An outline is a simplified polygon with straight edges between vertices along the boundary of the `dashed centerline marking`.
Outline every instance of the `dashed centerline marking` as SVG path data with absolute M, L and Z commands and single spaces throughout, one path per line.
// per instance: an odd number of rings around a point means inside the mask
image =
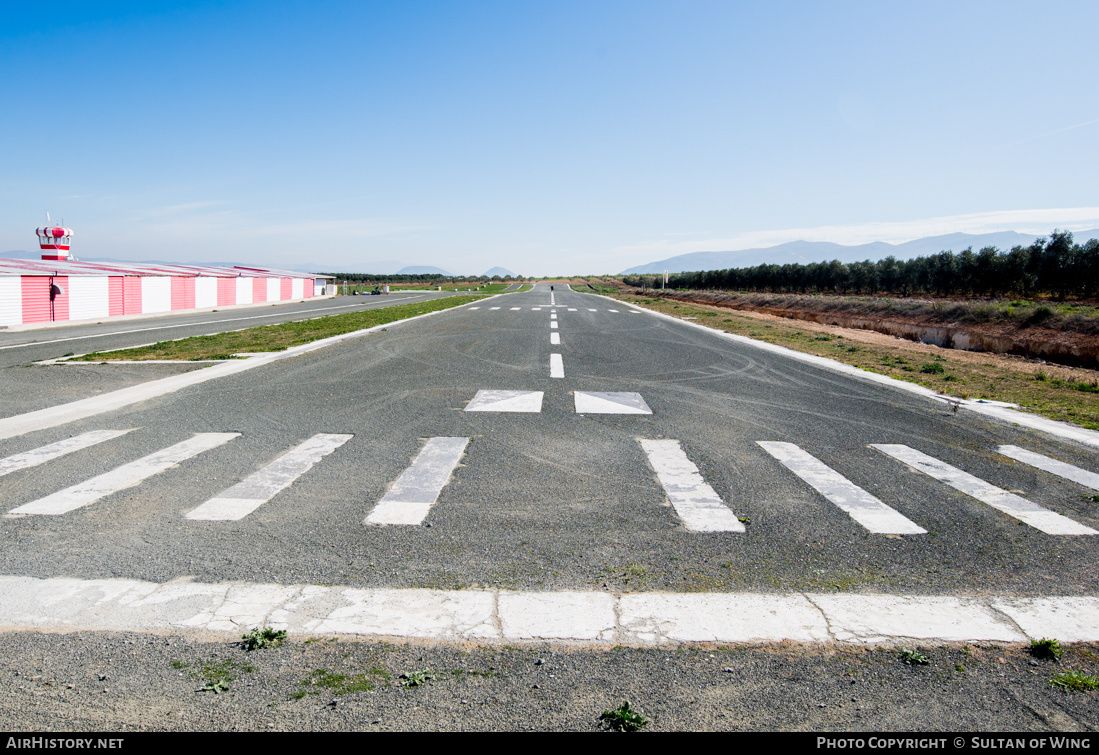
M 106 496 L 137 485 L 146 479 L 203 452 L 213 449 L 237 437 L 241 433 L 199 433 L 189 439 L 48 496 L 13 509 L 8 515 L 59 515 L 89 505 Z
M 558 323 L 555 321 L 551 321 L 550 324 L 550 328 L 553 329 L 558 329 Z
M 470 412 L 518 412 L 537 413 L 541 411 L 544 393 L 540 391 L 502 390 L 479 390 L 463 411 Z
M 550 339 L 551 345 L 560 345 L 560 334 L 557 332 L 552 332 L 550 335 Z
M 996 450 L 1001 454 L 1021 462 L 1077 483 L 1094 490 L 1099 490 L 1099 474 L 1094 473 L 1060 461 L 1035 453 L 1014 445 L 1000 445 Z
M 426 517 L 458 464 L 469 441 L 469 437 L 434 437 L 428 441 L 409 467 L 405 470 L 366 518 L 364 523 L 372 525 L 420 525 Z
M 242 519 L 278 494 L 311 469 L 320 459 L 334 451 L 353 437 L 349 434 L 318 434 L 289 451 L 262 469 L 186 514 L 186 519 L 212 521 L 233 521 Z
M 759 446 L 869 531 L 880 534 L 927 534 L 925 530 L 866 491 L 855 485 L 823 463 L 793 443 L 756 441 Z
M 564 373 L 563 362 L 561 354 L 550 354 L 550 378 L 564 378 Z
M 997 487 L 965 472 L 907 446 L 899 444 L 871 444 L 872 447 L 900 461 L 913 469 L 924 473 L 947 484 L 965 494 L 974 497 L 990 506 L 1043 532 L 1053 535 L 1099 535 L 1099 532 L 1040 506 L 1026 499 Z
M 745 532 L 745 527 L 708 484 L 703 479 L 697 468 L 688 458 L 677 440 L 658 440 L 638 439 L 662 485 L 670 502 L 688 530 L 696 532 Z
M 132 429 L 114 431 L 93 431 L 69 438 L 29 451 L 11 456 L 0 460 L 0 477 L 18 470 L 32 467 L 74 452 L 129 433 Z

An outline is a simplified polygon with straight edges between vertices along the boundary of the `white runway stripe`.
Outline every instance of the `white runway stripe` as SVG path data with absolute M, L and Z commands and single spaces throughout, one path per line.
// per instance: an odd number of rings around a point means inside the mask
M 476 306 L 472 307 L 469 307 L 469 311 L 478 310 L 482 307 Z
M 531 310 L 534 311 L 541 311 L 542 308 L 540 307 L 532 307 Z
M 560 334 L 557 332 L 552 332 L 550 335 L 551 345 L 560 345 Z
M 137 485 L 146 479 L 170 468 L 189 458 L 219 446 L 237 437 L 241 433 L 199 433 L 189 439 L 48 496 L 13 509 L 10 513 L 20 515 L 59 515 L 88 505 L 106 496 Z
M 869 531 L 881 534 L 926 534 L 926 530 L 917 525 L 861 488 L 855 485 L 823 463 L 793 443 L 756 441 L 763 449 L 826 498 L 844 511 Z
M 487 390 L 481 389 L 463 410 L 469 412 L 518 412 L 537 413 L 541 411 L 544 392 L 538 391 L 504 390 Z
M 262 469 L 186 514 L 187 520 L 232 521 L 242 519 L 290 485 L 314 466 L 320 459 L 334 451 L 353 437 L 349 434 L 318 434 L 289 451 Z
M 511 306 L 510 311 L 517 311 L 521 310 L 521 307 L 512 307 Z
M 1045 533 L 1055 535 L 1097 535 L 1099 532 L 1040 506 L 1017 495 L 1008 492 L 934 458 L 902 444 L 871 444 L 871 447 L 897 459 L 910 467 L 945 483 L 965 494 L 973 497 Z
M 697 468 L 687 457 L 677 440 L 658 440 L 638 439 L 666 493 L 667 497 L 688 530 L 699 532 L 744 532 L 745 528 L 732 511 L 721 500 L 716 493 L 702 478 Z
M 578 310 L 575 308 L 568 308 L 567 311 L 571 312 L 575 312 Z
M 588 311 L 591 312 L 597 312 L 598 310 L 594 308 L 588 308 Z
M 555 321 L 551 321 L 550 326 L 551 329 L 558 329 L 558 323 Z
M 550 378 L 564 378 L 564 372 L 562 356 L 559 354 L 550 354 Z
M 1099 474 L 1094 473 L 1060 461 L 1027 450 L 1013 445 L 1003 445 L 996 448 L 999 453 L 1021 462 L 1067 479 L 1094 490 L 1099 490 Z
M 401 475 L 365 520 L 366 524 L 384 525 L 388 524 L 417 525 L 421 524 L 438 497 L 460 460 L 469 441 L 467 437 L 436 437 L 429 440 L 411 464 Z
M 502 308 L 498 306 L 494 306 L 496 307 L 490 307 L 489 310 L 491 311 L 495 310 L 499 310 Z
M 19 470 L 35 466 L 71 453 L 129 433 L 132 429 L 116 431 L 93 431 L 69 438 L 35 449 L 8 457 L 0 460 L 0 476 Z
M 592 413 L 601 414 L 652 414 L 651 410 L 640 394 L 633 392 L 597 392 L 575 391 L 574 396 L 575 413 L 584 414 Z
M 556 314 L 552 314 L 551 312 L 551 320 L 557 320 L 557 318 Z
M 608 312 L 615 313 L 619 313 L 619 310 L 615 309 L 608 309 Z

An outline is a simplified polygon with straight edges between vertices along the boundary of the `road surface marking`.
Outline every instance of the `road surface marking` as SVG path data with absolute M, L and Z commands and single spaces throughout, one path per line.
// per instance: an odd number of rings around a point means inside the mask
M 560 345 L 560 334 L 557 332 L 551 332 L 550 337 L 551 345 Z
M 818 645 L 839 644 L 862 648 L 919 641 L 926 646 L 987 642 L 1024 643 L 1044 637 L 1058 637 L 1062 643 L 1099 641 L 1099 598 L 1090 596 L 956 596 L 789 592 L 774 594 L 733 592 L 694 592 L 520 591 L 505 589 L 436 590 L 239 582 L 210 583 L 183 581 L 159 583 L 130 579 L 39 578 L 0 575 L 0 629 L 22 629 L 174 633 L 184 630 L 220 633 L 227 640 L 238 640 L 245 627 L 271 626 L 301 637 L 343 635 L 403 638 L 456 643 L 520 643 L 539 649 L 548 642 L 583 643 L 607 647 L 630 645 L 668 648 L 696 643 L 751 644 L 788 641 Z
M 589 308 L 588 311 L 591 312 L 597 312 L 598 310 L 593 308 Z
M 510 311 L 517 311 L 521 310 L 521 307 L 512 307 L 511 306 Z
M 561 354 L 550 354 L 550 378 L 564 378 L 564 373 L 563 362 Z
M 367 517 L 364 523 L 376 525 L 420 525 L 437 499 L 460 460 L 469 441 L 469 437 L 436 437 L 429 439 L 412 463 L 400 476 Z
M 1067 479 L 1094 490 L 1099 490 L 1099 474 L 1094 473 L 1077 467 L 1024 449 L 1013 445 L 1000 445 L 996 450 L 1001 454 L 1021 462 Z
M 608 312 L 614 313 L 618 313 L 620 311 L 616 309 L 608 309 Z
M 551 309 L 551 314 L 556 314 L 557 310 L 555 309 Z
M 596 392 L 576 391 L 574 395 L 575 411 L 580 414 L 653 414 L 640 394 L 629 392 Z
M 490 307 L 489 310 L 491 311 L 495 310 L 499 310 L 502 308 L 498 306 L 495 307 Z
M 773 457 L 869 531 L 881 534 L 927 534 L 925 530 L 869 493 L 854 484 L 794 444 L 790 443 L 756 441 L 759 445 Z
M 557 318 L 556 314 L 552 314 L 551 312 L 551 320 L 557 320 Z
M 8 513 L 14 515 L 59 515 L 89 505 L 106 496 L 137 485 L 146 479 L 203 452 L 213 449 L 237 437 L 241 433 L 199 433 L 189 439 L 48 496 L 18 507 Z
M 504 390 L 479 390 L 472 400 L 466 406 L 464 411 L 495 412 L 521 412 L 536 413 L 541 411 L 544 392 L 538 391 Z
M 568 308 L 567 311 L 571 312 L 575 312 L 578 310 L 575 308 Z
M 478 310 L 481 308 L 478 306 L 472 306 L 474 307 L 469 307 L 469 311 Z
M 677 440 L 658 440 L 638 439 L 662 485 L 670 502 L 688 530 L 696 532 L 745 532 L 745 527 L 703 479 L 697 468 L 687 457 Z
M 555 321 L 551 321 L 550 324 L 550 328 L 553 329 L 558 329 L 558 323 Z
M 634 314 L 640 314 L 643 313 L 639 310 L 629 310 L 629 313 Z
M 212 521 L 234 521 L 244 518 L 293 483 L 312 468 L 320 459 L 334 451 L 353 437 L 349 434 L 318 434 L 289 451 L 257 472 L 186 514 L 186 519 Z
M 990 506 L 1043 532 L 1053 535 L 1099 535 L 1099 531 L 1089 528 L 1061 515 L 1046 509 L 1028 500 L 999 488 L 956 468 L 907 446 L 898 444 L 871 444 L 872 447 L 900 461 L 913 469 L 924 473 L 947 484 L 965 494 L 974 497 Z
M 0 477 L 21 469 L 30 468 L 71 453 L 129 433 L 132 429 L 116 431 L 93 431 L 69 438 L 35 449 L 8 457 L 0 460 Z
M 540 307 L 532 307 L 531 310 L 534 311 L 541 311 L 542 308 Z

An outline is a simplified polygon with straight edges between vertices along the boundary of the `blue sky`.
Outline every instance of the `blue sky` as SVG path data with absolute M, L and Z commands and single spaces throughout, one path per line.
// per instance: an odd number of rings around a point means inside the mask
M 896 241 L 955 231 L 1086 229 L 1099 227 L 1099 88 L 1092 35 L 1099 26 L 1098 3 L 900 3 L 629 1 L 404 2 L 0 3 L 0 251 L 35 248 L 33 230 L 47 211 L 74 229 L 77 256 L 235 262 L 367 271 L 387 260 L 476 274 L 496 264 L 527 275 L 609 273 L 677 253 L 768 245 L 801 238 L 849 243 Z

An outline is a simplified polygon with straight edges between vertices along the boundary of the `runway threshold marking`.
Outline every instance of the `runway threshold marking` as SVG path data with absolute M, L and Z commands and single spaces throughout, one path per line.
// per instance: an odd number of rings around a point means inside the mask
M 393 484 L 391 488 L 366 518 L 364 523 L 371 525 L 420 525 L 426 517 L 458 464 L 469 441 L 469 437 L 437 437 L 429 439 L 412 463 Z
M 0 459 L 0 477 L 18 470 L 36 466 L 76 451 L 81 450 L 129 433 L 132 429 L 118 431 L 108 430 L 88 432 L 22 453 Z
M 9 515 L 59 515 L 91 504 L 109 495 L 137 485 L 149 477 L 164 471 L 194 456 L 222 445 L 240 436 L 240 433 L 198 433 L 191 438 L 48 496 L 10 510 Z
M 638 439 L 670 502 L 688 530 L 696 532 L 744 532 L 745 528 L 731 509 L 727 507 L 717 494 L 703 479 L 698 469 L 688 458 L 677 440 L 660 440 Z
M 552 332 L 550 335 L 550 341 L 551 345 L 560 345 L 560 332 Z
M 1056 535 L 1099 535 L 1099 532 L 1054 512 L 1048 510 L 1026 499 L 997 487 L 963 471 L 905 445 L 897 444 L 871 444 L 872 447 L 900 461 L 913 469 L 924 473 L 982 502 L 1047 534 Z
M 927 531 L 861 488 L 857 486 L 793 443 L 756 441 L 764 450 L 866 529 L 877 534 L 926 534 Z
M 576 391 L 574 395 L 575 412 L 579 414 L 639 414 L 652 415 L 651 410 L 640 394 L 631 392 L 598 392 Z
M 317 434 L 289 451 L 257 472 L 186 514 L 185 518 L 192 520 L 219 521 L 234 521 L 244 518 L 293 483 L 312 468 L 320 459 L 336 450 L 354 436 L 350 434 Z
M 544 392 L 538 391 L 506 390 L 480 390 L 463 410 L 469 412 L 513 412 L 536 413 L 541 411 Z
M 560 354 L 550 354 L 550 378 L 564 378 L 564 371 L 562 355 Z
M 1094 490 L 1099 490 L 1099 474 L 1094 473 L 1066 463 L 1035 453 L 1014 445 L 1002 445 L 997 447 L 997 452 L 1008 457 L 1069 480 Z

